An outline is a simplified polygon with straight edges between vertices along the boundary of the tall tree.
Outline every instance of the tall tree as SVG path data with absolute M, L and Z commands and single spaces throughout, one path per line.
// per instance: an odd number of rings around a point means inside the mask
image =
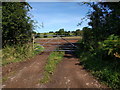
M 65 35 L 65 33 L 64 29 L 60 29 L 60 30 L 55 32 L 57 36 L 58 35 Z
M 2 18 L 2 32 L 3 46 L 7 45 L 7 44 L 11 45 L 12 44 L 25 43 L 29 41 L 31 37 L 33 26 L 32 22 L 33 24 L 33 22 L 30 17 L 29 17 L 27 13 L 30 9 L 31 8 L 29 4 L 26 2 L 3 2 L 2 5 L 2 12 L 3 10 L 2 15 L 3 15 Z
M 120 29 L 119 31 L 120 21 L 120 2 L 114 3 L 110 3 L 102 2 L 96 3 L 92 2 L 94 3 L 86 3 L 91 6 L 93 10 L 91 12 L 88 16 L 90 18 L 90 22 L 88 23 L 92 28 L 91 33 L 92 31 L 92 36 L 90 36 L 93 41 L 93 42 L 90 43 L 93 43 L 94 42 L 93 47 L 96 48 L 98 47 L 98 42 L 101 41 L 102 41 L 109 37 L 111 34 L 120 35 Z

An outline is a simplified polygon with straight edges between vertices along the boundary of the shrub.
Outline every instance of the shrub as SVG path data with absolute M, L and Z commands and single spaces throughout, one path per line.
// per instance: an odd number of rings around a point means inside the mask
M 80 59 L 80 61 L 84 67 L 88 70 L 102 82 L 109 86 L 110 87 L 114 89 L 116 89 L 120 88 L 120 64 L 119 66 L 120 60 L 120 39 L 119 37 L 114 35 L 110 35 L 107 39 L 102 42 L 99 42 L 99 46 L 95 49 L 91 48 L 88 47 L 91 47 L 87 45 L 82 42 L 84 41 L 80 42 L 79 48 L 77 52 L 77 55 Z
M 11 46 L 7 46 L 1 51 L 3 52 L 2 55 L 2 65 L 5 65 L 10 63 L 24 61 L 24 60 L 33 56 L 43 51 L 45 49 L 43 47 L 39 45 L 39 46 L 35 44 L 34 48 L 35 47 L 33 50 L 33 45 L 31 44 L 24 44 L 22 45 L 17 45 Z
M 108 52 L 108 55 L 114 56 L 112 55 L 116 56 L 116 54 L 120 54 L 120 38 L 119 37 L 114 35 L 110 35 L 107 39 L 108 40 L 103 40 L 105 41 L 98 43 L 101 45 L 101 49 L 102 48 Z

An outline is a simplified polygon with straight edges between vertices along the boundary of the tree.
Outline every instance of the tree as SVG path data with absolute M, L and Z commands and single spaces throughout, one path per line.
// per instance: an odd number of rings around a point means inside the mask
M 111 34 L 120 35 L 120 29 L 119 31 L 120 21 L 120 7 L 119 9 L 120 5 L 120 2 L 116 3 L 108 3 L 104 2 L 102 3 L 98 2 L 100 3 L 96 3 L 92 2 L 94 3 L 86 3 L 91 6 L 93 10 L 92 10 L 90 14 L 88 14 L 88 16 L 90 20 L 90 22 L 88 23 L 92 28 L 91 30 L 92 36 L 89 37 L 91 37 L 91 41 L 94 41 L 90 43 L 93 43 L 94 42 L 93 48 L 97 48 L 98 46 L 98 42 L 102 41 L 108 38 Z M 117 3 L 117 8 L 116 6 Z
M 2 4 L 1 6 L 2 3 L 0 1 L 0 24 L 1 26 L 2 24 Z M 1 29 L 3 28 L 0 26 L 0 30 Z
M 47 38 L 48 37 L 46 32 L 45 34 L 44 32 L 44 38 Z
M 51 33 L 55 33 L 52 31 L 48 32 Z
M 108 8 L 109 12 L 108 10 L 106 14 L 105 20 L 106 22 L 104 26 L 107 30 L 108 29 L 109 34 L 108 35 L 114 34 L 115 35 L 120 35 L 120 29 L 119 31 L 120 21 L 120 7 L 119 9 L 120 5 L 120 2 L 113 2 L 115 3 L 109 2 L 111 3 L 103 2 L 105 3 L 100 3 L 100 5 L 101 5 L 107 10 Z
M 65 31 L 65 36 L 70 36 L 70 31 Z
M 36 34 L 36 32 L 34 31 L 32 31 L 32 34 Z
M 87 4 L 91 6 L 93 10 L 89 13 L 88 18 L 90 19 L 89 26 L 90 24 L 91 28 L 86 28 L 88 27 L 83 28 L 83 38 L 79 45 L 81 52 L 80 50 L 81 56 L 81 60 L 83 60 L 84 66 L 88 68 L 90 70 L 96 72 L 96 76 L 103 81 L 107 83 L 111 88 L 116 89 L 120 88 L 120 77 L 119 79 L 120 74 L 119 69 L 120 51 L 120 28 L 119 30 L 120 22 L 120 2 L 113 3 L 109 2 L 109 3 L 104 2 L 102 3 L 88 3 L 90 4 Z M 98 69 L 96 69 L 96 64 L 98 65 Z M 100 69 L 101 65 L 104 68 Z M 115 74 L 113 73 L 117 73 L 117 75 Z M 108 66 L 111 65 L 110 67 Z M 104 71 L 105 68 L 105 73 Z M 91 65 L 92 64 L 94 65 Z M 112 78 L 113 77 L 115 78 Z
M 31 19 L 27 14 L 27 13 L 31 8 L 31 6 L 26 2 L 3 2 L 2 7 L 3 11 L 2 9 L 3 13 L 2 11 L 2 34 L 3 48 L 6 45 L 20 44 L 25 43 L 31 40 L 32 33 L 33 27 L 33 20 L 31 20 Z
M 72 35 L 76 35 L 76 31 L 72 31 L 72 33 L 71 31 Z
M 78 29 L 75 31 L 75 35 L 78 36 L 82 34 L 80 29 Z
M 64 29 L 61 29 L 58 31 L 59 35 L 65 35 L 65 33 Z
M 93 39 L 92 35 L 93 37 L 91 28 L 85 27 L 83 29 L 83 39 L 84 43 L 87 47 L 88 44 L 90 47 L 92 40 L 93 42 L 92 38 Z
M 58 35 L 63 35 L 61 36 L 65 35 L 65 33 L 64 29 L 60 29 L 60 30 L 55 32 L 57 36 Z

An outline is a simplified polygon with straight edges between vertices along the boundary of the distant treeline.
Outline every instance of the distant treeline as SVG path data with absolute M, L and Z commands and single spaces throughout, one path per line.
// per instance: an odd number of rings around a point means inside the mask
M 83 31 L 79 29 L 78 29 L 74 31 L 66 31 L 63 29 L 58 29 L 60 30 L 53 32 L 55 31 L 51 31 L 47 33 L 40 33 L 32 32 L 34 33 L 36 38 L 41 38 L 45 37 L 43 38 L 52 37 L 56 37 L 58 35 L 63 37 L 72 36 L 79 36 L 83 35 Z

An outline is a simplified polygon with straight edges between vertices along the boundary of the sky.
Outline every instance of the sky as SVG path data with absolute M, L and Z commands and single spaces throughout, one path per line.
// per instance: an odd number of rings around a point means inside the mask
M 77 26 L 80 21 L 81 23 L 81 19 L 86 16 L 87 12 L 91 8 L 85 5 L 80 5 L 79 3 L 75 2 L 29 2 L 29 3 L 32 7 L 31 11 L 30 12 L 31 15 L 30 15 L 32 19 L 38 22 L 36 25 L 37 26 L 41 27 L 40 28 L 36 27 L 34 31 L 38 32 L 39 33 L 43 33 L 51 31 L 58 31 L 60 29 L 64 28 L 65 31 L 72 31 L 78 29 L 82 29 L 84 27 L 88 26 L 87 24 L 89 20 L 85 21 L 81 26 Z M 40 26 L 43 22 L 43 28 Z

